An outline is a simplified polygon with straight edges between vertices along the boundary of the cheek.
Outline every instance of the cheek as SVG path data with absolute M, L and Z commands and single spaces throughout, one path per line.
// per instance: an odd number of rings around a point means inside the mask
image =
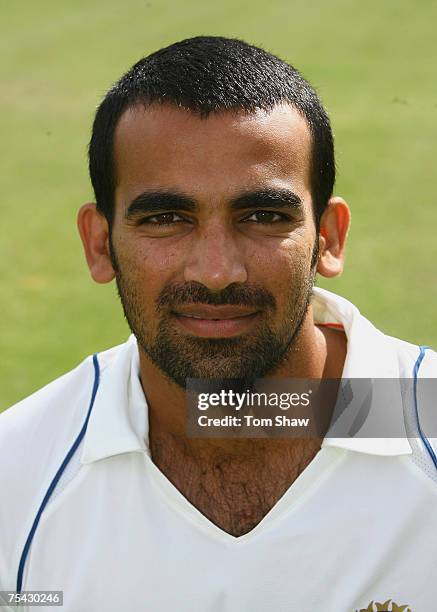
M 261 283 L 262 279 L 271 285 L 278 284 L 282 285 L 286 281 L 288 282 L 293 279 L 304 275 L 310 271 L 313 245 L 310 241 L 301 239 L 288 237 L 280 241 L 273 241 L 269 244 L 265 245 L 261 248 L 254 248 L 248 254 L 247 260 L 249 263 L 249 280 L 256 281 L 257 277 Z
M 149 245 L 145 239 L 132 244 L 122 240 L 121 239 L 117 251 L 120 266 L 123 276 L 130 279 L 137 287 L 144 287 L 148 293 L 159 293 L 163 286 L 174 278 L 180 265 L 180 253 L 175 249 L 163 248 L 155 242 Z

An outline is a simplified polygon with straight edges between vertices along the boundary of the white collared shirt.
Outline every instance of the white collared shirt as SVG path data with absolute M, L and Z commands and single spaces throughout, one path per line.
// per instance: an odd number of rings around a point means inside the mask
M 320 451 L 255 529 L 237 539 L 216 526 L 189 503 L 152 462 L 148 447 L 148 408 L 139 378 L 139 356 L 134 336 L 124 344 L 97 355 L 100 373 L 98 389 L 92 356 L 70 372 L 0 415 L 0 590 L 15 590 L 25 544 L 34 529 L 22 570 L 22 590 L 63 590 L 63 612 L 142 612 L 351 612 L 369 607 L 370 602 L 392 600 L 398 605 L 409 605 L 413 612 L 427 612 L 437 607 L 437 470 L 431 454 L 437 452 L 436 441 L 416 438 L 413 406 L 408 406 L 400 393 L 387 408 L 391 420 L 397 421 L 405 435 L 398 438 L 325 438 Z M 420 353 L 418 347 L 383 335 L 346 300 L 316 287 L 312 300 L 315 322 L 343 325 L 348 341 L 344 378 L 411 378 Z M 436 377 L 437 356 L 428 350 L 418 376 Z M 79 442 L 54 488 L 52 482 L 75 441 Z M 366 424 L 376 418 L 377 404 L 370 406 Z M 41 513 L 41 505 L 50 488 L 50 496 Z

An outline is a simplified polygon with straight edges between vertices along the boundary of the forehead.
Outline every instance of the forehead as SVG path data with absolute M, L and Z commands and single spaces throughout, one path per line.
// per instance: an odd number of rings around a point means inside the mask
M 120 118 L 115 132 L 114 151 L 116 190 L 116 202 L 121 198 L 126 202 L 146 189 L 175 189 L 193 195 L 221 198 L 247 188 L 274 187 L 287 187 L 303 194 L 310 189 L 311 135 L 306 121 L 294 108 L 286 104 L 279 106 L 268 112 L 259 110 L 251 114 L 227 112 L 212 114 L 205 118 L 186 110 L 170 105 L 155 105 L 146 107 L 138 106 L 126 110 Z

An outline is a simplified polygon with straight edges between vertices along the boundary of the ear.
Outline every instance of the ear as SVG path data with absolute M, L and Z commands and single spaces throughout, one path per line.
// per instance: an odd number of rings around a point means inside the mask
M 329 201 L 327 206 L 321 217 L 319 239 L 319 258 L 317 268 L 317 272 L 326 277 L 334 277 L 339 275 L 343 270 L 345 245 L 348 231 L 350 224 L 350 211 L 346 201 L 339 197 L 332 197 Z
M 108 223 L 104 215 L 97 210 L 95 203 L 87 203 L 80 208 L 77 219 L 78 228 L 83 245 L 86 259 L 93 280 L 99 283 L 107 283 L 113 280 L 115 276 L 115 272 L 112 266 L 109 248 L 109 228 Z

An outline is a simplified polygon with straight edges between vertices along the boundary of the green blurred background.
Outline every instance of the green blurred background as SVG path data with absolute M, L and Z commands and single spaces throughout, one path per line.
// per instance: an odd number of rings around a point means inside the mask
M 353 218 L 345 272 L 340 279 L 318 283 L 345 296 L 385 332 L 416 343 L 437 344 L 437 206 L 436 169 L 437 115 L 436 40 L 437 3 L 430 0 L 369 0 L 365 2 L 338 0 L 272 0 L 268 3 L 220 1 L 128 0 L 77 0 L 73 3 L 44 0 L 37 2 L 1 2 L 2 35 L 0 39 L 1 85 L 1 258 L 0 411 L 76 365 L 86 355 L 124 341 L 128 333 L 113 286 L 94 285 L 89 277 L 74 222 L 79 205 L 93 198 L 87 173 L 86 150 L 94 111 L 106 89 L 141 56 L 179 39 L 201 34 L 236 36 L 264 47 L 296 65 L 317 88 L 331 116 L 336 139 L 338 178 L 336 193 L 350 201 Z

